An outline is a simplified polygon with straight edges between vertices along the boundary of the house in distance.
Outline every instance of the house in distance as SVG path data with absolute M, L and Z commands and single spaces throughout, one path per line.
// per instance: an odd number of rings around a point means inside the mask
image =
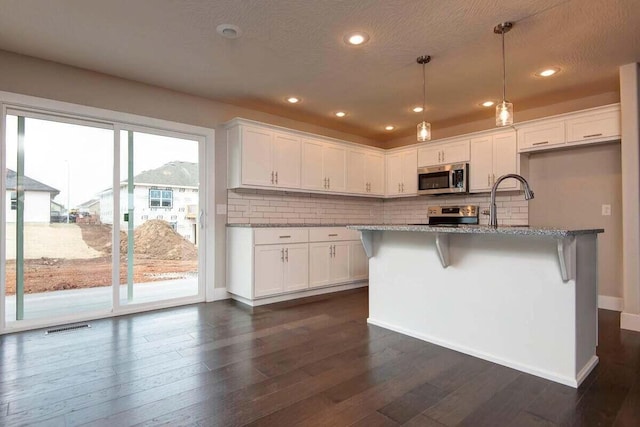
M 24 214 L 23 218 L 25 223 L 48 223 L 52 221 L 52 201 L 61 191 L 27 176 L 23 176 L 24 203 Z M 17 173 L 10 169 L 6 169 L 6 222 L 15 224 L 17 216 Z
M 133 216 L 125 221 L 125 214 L 128 214 L 128 184 L 126 180 L 120 182 L 120 205 L 119 214 L 121 231 L 127 230 L 127 220 L 132 219 L 134 228 L 138 227 L 146 221 L 155 219 L 167 221 L 175 231 L 194 244 L 198 243 L 198 191 L 199 179 L 197 163 L 178 161 L 171 161 L 158 168 L 142 172 L 134 176 L 133 183 L 133 199 L 134 203 Z M 111 188 L 99 194 L 100 205 L 99 210 L 101 224 L 112 224 L 113 212 L 113 192 Z

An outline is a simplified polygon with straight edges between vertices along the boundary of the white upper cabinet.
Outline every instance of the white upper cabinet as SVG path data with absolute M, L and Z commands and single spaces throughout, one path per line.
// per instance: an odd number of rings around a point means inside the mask
M 603 112 L 596 112 L 592 114 L 584 114 L 577 117 L 568 118 L 566 122 L 567 130 L 567 143 L 585 142 L 610 140 L 619 138 L 621 134 L 620 121 L 620 111 L 605 111 Z
M 323 155 L 322 159 L 323 163 L 324 176 L 326 180 L 326 189 L 333 192 L 344 192 L 346 189 L 346 158 L 347 151 L 345 147 L 334 144 L 325 144 L 323 151 Z
M 332 144 L 321 141 L 304 139 L 302 143 L 302 188 L 313 190 L 336 192 L 345 192 L 346 188 L 346 179 L 347 149 L 336 144 Z
M 323 167 L 322 162 L 324 143 L 320 141 L 304 139 L 302 142 L 302 176 L 301 187 L 306 189 L 315 190 L 326 190 L 326 180 L 324 180 Z
M 347 184 L 346 188 L 348 192 L 375 195 L 384 195 L 384 157 L 381 153 L 370 151 L 354 149 L 348 150 L 347 165 Z
M 517 159 L 516 136 L 514 131 L 506 131 L 499 133 L 493 134 L 471 139 L 470 144 L 470 192 L 481 192 L 490 191 L 495 182 L 500 176 L 511 173 L 517 173 Z M 515 190 L 519 189 L 518 181 L 514 180 L 508 180 L 500 185 L 500 190 Z
M 258 127 L 239 125 L 227 130 L 229 153 L 228 183 L 230 188 L 244 186 L 265 187 L 300 188 L 300 171 L 301 143 L 298 137 Z
M 386 160 L 386 196 L 411 196 L 417 194 L 417 149 L 413 148 L 408 150 L 398 151 L 387 155 Z
M 301 184 L 301 143 L 299 137 L 280 133 L 275 133 L 273 139 L 273 149 L 272 156 L 275 173 L 275 182 L 277 187 L 295 188 L 299 188 Z
M 464 139 L 441 143 L 428 143 L 429 145 L 418 148 L 418 167 L 433 166 L 443 164 L 448 164 L 466 162 L 470 161 L 470 144 L 469 139 Z
M 518 125 L 518 151 L 522 153 L 573 146 L 606 142 L 620 139 L 621 134 L 620 125 L 620 105 L 609 105 L 588 110 L 552 117 Z
M 275 185 L 274 176 L 274 171 L 272 159 L 272 133 L 266 130 L 249 127 L 243 127 L 241 131 L 242 169 L 242 185 L 248 185 L 271 186 Z
M 565 142 L 565 122 L 561 120 L 559 121 L 549 121 L 527 125 L 519 128 L 517 132 L 518 140 L 518 150 L 521 151 L 532 149 L 538 149 L 556 146 Z

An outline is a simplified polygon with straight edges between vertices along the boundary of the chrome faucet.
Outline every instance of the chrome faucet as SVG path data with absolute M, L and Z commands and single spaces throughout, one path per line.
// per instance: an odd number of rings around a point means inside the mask
M 500 176 L 495 182 L 491 190 L 490 207 L 490 211 L 489 226 L 492 227 L 497 228 L 498 224 L 497 217 L 496 196 L 496 192 L 499 185 L 503 180 L 510 178 L 516 179 L 521 182 L 524 186 L 524 195 L 526 200 L 530 200 L 534 198 L 534 194 L 525 178 L 520 175 L 516 174 L 505 174 L 507 175 Z

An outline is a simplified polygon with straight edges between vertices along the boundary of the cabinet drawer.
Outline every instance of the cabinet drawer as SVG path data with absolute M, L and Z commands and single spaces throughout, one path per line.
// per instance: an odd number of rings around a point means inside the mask
M 620 136 L 620 116 L 619 112 L 606 112 L 608 113 L 593 114 L 567 120 L 567 142 L 580 142 L 592 140 L 601 140 L 608 137 L 615 138 Z
M 257 245 L 277 244 L 298 243 L 304 243 L 308 242 L 308 229 L 302 228 L 267 228 L 263 229 L 254 229 L 254 244 Z
M 523 128 L 518 130 L 518 151 L 527 150 L 544 149 L 546 147 L 565 143 L 565 124 L 562 120 L 557 122 L 545 123 Z
M 309 229 L 309 242 L 335 241 L 360 240 L 360 232 L 356 230 L 351 230 L 344 227 L 319 227 Z

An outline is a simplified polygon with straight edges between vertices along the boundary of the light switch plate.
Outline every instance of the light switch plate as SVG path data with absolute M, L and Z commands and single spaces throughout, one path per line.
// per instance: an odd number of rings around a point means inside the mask
M 603 204 L 601 208 L 602 214 L 604 216 L 610 216 L 611 214 L 611 205 L 607 204 Z

